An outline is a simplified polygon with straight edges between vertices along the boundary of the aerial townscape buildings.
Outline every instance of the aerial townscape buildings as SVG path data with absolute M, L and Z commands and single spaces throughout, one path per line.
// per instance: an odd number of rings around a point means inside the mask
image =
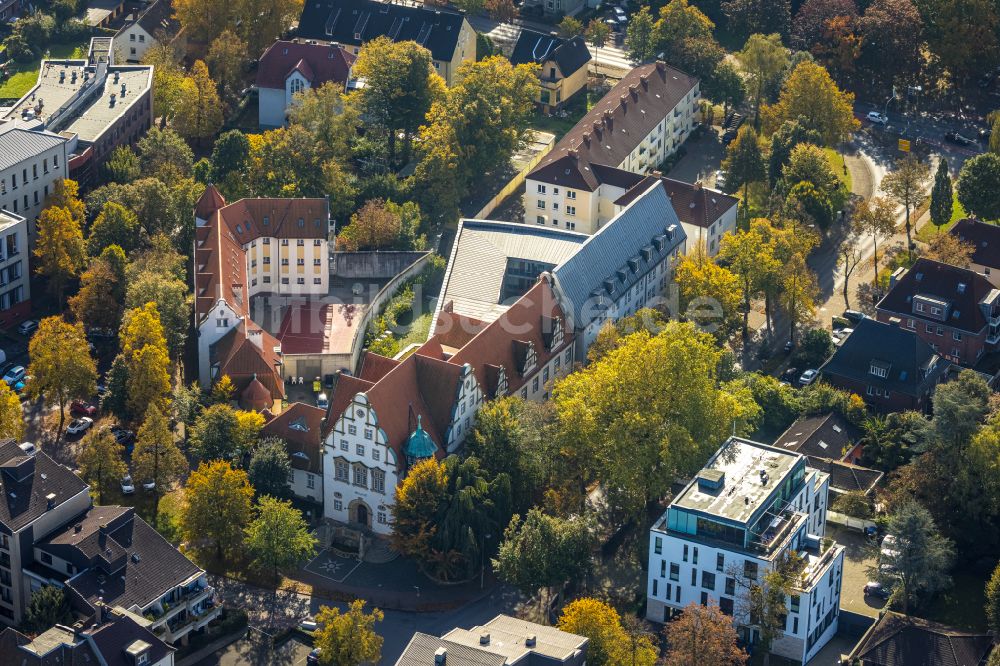
M 181 0 L 0 3 L 0 666 L 258 664 L 450 666 L 849 664 L 853 666 L 1000 666 L 1000 400 L 1000 124 L 992 101 L 1000 92 L 1000 10 L 939 6 L 807 2 L 768 8 L 671 0 L 660 6 L 588 0 L 210 2 Z

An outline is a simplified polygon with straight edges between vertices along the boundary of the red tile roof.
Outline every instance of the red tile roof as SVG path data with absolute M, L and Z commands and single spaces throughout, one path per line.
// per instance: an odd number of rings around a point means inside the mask
M 738 199 L 724 193 L 703 187 L 700 182 L 692 184 L 660 176 L 650 175 L 613 202 L 618 206 L 626 206 L 645 192 L 653 184 L 658 182 L 666 192 L 680 220 L 684 223 L 703 228 L 708 228 L 727 212 L 738 204 Z
M 287 77 L 297 69 L 314 88 L 328 82 L 335 82 L 344 87 L 348 81 L 356 56 L 339 46 L 326 44 L 312 44 L 293 41 L 279 41 L 274 42 L 264 53 L 259 60 L 256 82 L 258 88 L 284 89 Z
M 376 382 L 386 375 L 390 371 L 398 365 L 400 362 L 368 351 L 364 351 L 362 356 L 357 374 L 360 378 L 370 382 Z
M 218 190 L 213 184 L 209 184 L 199 199 L 195 209 L 195 214 L 197 218 L 204 220 L 208 220 L 211 214 L 225 206 L 226 202 L 224 198 Z
M 321 445 L 322 439 L 322 425 L 326 411 L 304 403 L 293 403 L 284 411 L 269 421 L 262 429 L 262 435 L 277 437 L 285 441 L 293 467 L 318 474 L 322 473 Z
M 283 379 L 281 375 L 281 354 L 273 350 L 280 347 L 278 341 L 266 331 L 252 323 L 248 324 L 244 319 L 210 347 L 210 363 L 219 365 L 218 376 L 228 375 L 241 393 L 255 377 L 267 389 L 274 400 L 283 399 L 285 395 Z

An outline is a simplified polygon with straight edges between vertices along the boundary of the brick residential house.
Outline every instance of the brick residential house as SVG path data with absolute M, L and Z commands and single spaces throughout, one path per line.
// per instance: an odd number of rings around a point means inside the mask
M 983 275 L 975 271 L 921 258 L 907 272 L 897 271 L 891 279 L 889 291 L 877 305 L 877 319 L 881 322 L 899 319 L 902 327 L 915 333 L 946 360 L 967 367 L 973 366 L 983 354 L 996 350 L 1000 341 L 1000 291 Z

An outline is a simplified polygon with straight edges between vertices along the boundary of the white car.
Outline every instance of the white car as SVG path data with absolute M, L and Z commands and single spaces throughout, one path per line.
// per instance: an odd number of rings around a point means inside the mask
M 726 183 L 726 179 L 727 173 L 723 170 L 717 170 L 715 173 L 715 187 L 720 189 L 725 187 Z
M 888 120 L 887 116 L 883 114 L 876 111 L 871 111 L 867 114 L 867 118 L 870 122 L 883 125 L 887 124 Z
M 121 481 L 121 490 L 124 495 L 129 495 L 134 493 L 135 489 L 133 481 L 130 475 L 126 474 Z
M 27 370 L 22 366 L 19 365 L 9 369 L 3 377 L 3 381 L 12 387 L 19 382 L 24 379 Z
M 19 443 L 19 447 L 26 455 L 33 456 L 37 453 L 37 447 L 33 443 L 29 442 L 24 442 L 20 444 Z
M 804 387 L 810 385 L 815 382 L 818 376 L 818 370 L 814 369 L 806 369 L 799 378 L 799 384 Z
M 142 483 L 143 489 L 147 491 L 153 491 L 156 486 L 155 481 L 149 480 Z
M 81 417 L 73 420 L 67 429 L 67 434 L 72 435 L 76 435 L 84 433 L 92 427 L 94 422 L 92 418 L 88 417 Z

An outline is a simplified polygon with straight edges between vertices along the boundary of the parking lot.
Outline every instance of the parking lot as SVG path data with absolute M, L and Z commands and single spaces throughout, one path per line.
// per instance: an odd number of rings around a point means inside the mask
M 845 546 L 845 560 L 840 604 L 842 609 L 871 617 L 878 617 L 879 610 L 885 606 L 885 600 L 871 596 L 866 598 L 862 591 L 868 580 L 867 567 L 874 563 L 866 557 L 867 538 L 860 532 L 835 525 L 827 524 L 827 535 L 833 538 L 836 542 Z
M 260 642 L 245 637 L 209 657 L 198 662 L 197 666 L 300 666 L 306 664 L 306 659 L 312 648 L 294 638 L 287 641 L 276 648 L 270 649 Z

